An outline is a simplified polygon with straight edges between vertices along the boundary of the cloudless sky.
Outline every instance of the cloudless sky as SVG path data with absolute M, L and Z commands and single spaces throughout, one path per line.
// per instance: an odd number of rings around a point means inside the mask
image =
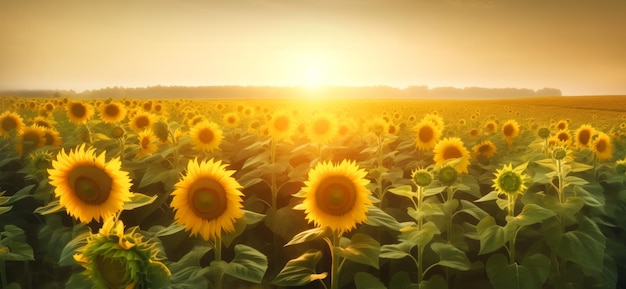
M 564 95 L 626 94 L 626 0 L 292 0 L 119 0 L 97 1 L 73 0 L 1 0 L 0 5 L 0 89 L 71 89 L 79 91 L 110 86 L 137 87 L 160 85 L 385 85 L 400 87 L 412 85 L 467 87 L 511 87 L 537 89 L 548 87 L 561 89 Z

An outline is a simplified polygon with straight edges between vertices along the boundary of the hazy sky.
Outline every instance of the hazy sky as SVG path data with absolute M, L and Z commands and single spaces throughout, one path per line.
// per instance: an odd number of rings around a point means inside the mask
M 622 0 L 252 0 L 108 0 L 97 1 L 77 0 L 1 0 L 0 5 L 0 89 L 72 89 L 77 91 L 113 86 L 136 87 L 156 85 L 297 85 L 305 84 L 368 85 L 386 85 L 404 87 L 409 85 L 448 86 L 514 87 L 536 89 L 551 87 L 561 89 L 564 95 L 607 94 L 626 94 L 626 1 Z

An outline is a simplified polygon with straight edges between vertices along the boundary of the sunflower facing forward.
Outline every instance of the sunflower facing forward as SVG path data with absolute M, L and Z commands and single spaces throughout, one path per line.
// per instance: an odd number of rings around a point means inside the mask
M 243 216 L 241 185 L 231 176 L 235 171 L 225 169 L 227 165 L 222 165 L 220 161 L 211 160 L 199 162 L 195 159 L 188 163 L 186 174 L 175 186 L 175 190 L 172 194 L 173 198 L 170 205 L 175 210 L 175 220 L 194 236 L 200 234 L 205 241 L 214 240 L 221 237 L 222 231 L 233 232 L 235 220 Z
M 446 161 L 452 159 L 461 158 L 460 162 L 456 168 L 459 173 L 467 173 L 469 164 L 469 152 L 462 142 L 460 138 L 454 137 L 445 138 L 437 143 L 434 149 L 434 160 L 436 164 L 440 166 L 444 166 Z
M 492 186 L 498 193 L 500 195 L 511 195 L 511 196 L 523 194 L 526 189 L 526 185 L 524 184 L 528 177 L 524 172 L 526 168 L 527 163 L 521 165 L 513 168 L 511 163 L 507 164 L 509 165 L 504 165 L 502 169 L 496 169 L 494 183 Z
M 437 126 L 430 121 L 422 121 L 414 127 L 415 137 L 415 142 L 418 149 L 423 151 L 432 150 L 438 142 L 441 135 L 441 131 L 438 126 Z
M 309 223 L 313 222 L 318 227 L 328 227 L 332 230 L 341 233 L 349 231 L 367 219 L 367 207 L 372 204 L 368 197 L 371 193 L 365 186 L 370 182 L 365 177 L 367 173 L 354 162 L 344 160 L 336 165 L 330 162 L 319 163 L 309 172 L 308 179 L 301 191 L 293 196 L 304 198 L 301 204 L 294 206 L 295 210 L 304 210 Z
M 211 152 L 219 148 L 221 143 L 223 139 L 223 132 L 220 128 L 219 125 L 213 122 L 204 120 L 198 123 L 190 129 L 190 134 L 192 138 L 191 141 L 192 144 L 197 150 L 207 152 Z
M 78 101 L 72 101 L 67 104 L 66 108 L 67 116 L 70 121 L 75 124 L 83 124 L 87 122 L 94 112 L 92 108 L 89 104 Z
M 17 132 L 21 131 L 24 127 L 24 123 L 22 117 L 18 114 L 14 112 L 8 111 L 4 111 L 0 116 L 0 137 L 9 137 L 11 131 Z
M 96 156 L 94 148 L 86 149 L 84 144 L 66 154 L 64 149 L 57 155 L 57 159 L 52 161 L 52 169 L 48 169 L 50 184 L 55 187 L 55 196 L 59 198 L 60 205 L 66 208 L 67 213 L 82 222 L 87 223 L 93 220 L 105 219 L 123 209 L 124 203 L 130 201 L 131 194 L 129 190 L 131 186 L 131 182 L 127 172 L 121 170 L 121 163 L 118 157 L 107 162 L 105 160 L 105 151 Z

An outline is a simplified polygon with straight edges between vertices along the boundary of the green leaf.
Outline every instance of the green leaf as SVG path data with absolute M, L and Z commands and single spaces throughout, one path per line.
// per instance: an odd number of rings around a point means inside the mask
M 486 267 L 487 275 L 491 284 L 493 285 L 494 289 L 532 289 L 541 288 L 540 286 L 536 286 L 532 273 L 527 267 L 515 263 L 509 265 L 508 258 L 501 254 L 495 254 L 490 256 L 487 262 Z
M 590 165 L 577 162 L 573 162 L 569 164 L 570 166 L 570 172 L 580 172 L 592 169 L 594 167 Z
M 552 211 L 535 204 L 526 204 L 522 209 L 521 213 L 514 217 L 507 216 L 507 222 L 513 224 L 521 226 L 527 226 L 533 224 L 538 223 L 548 218 L 552 217 L 556 215 L 556 213 Z
M 41 215 L 45 215 L 55 213 L 64 210 L 64 207 L 60 205 L 60 204 L 59 200 L 55 200 L 53 201 L 52 201 L 46 205 L 35 209 L 33 212 Z
M 152 196 L 148 196 L 140 193 L 133 193 L 131 196 L 131 201 L 124 204 L 123 210 L 130 210 L 144 206 L 152 203 L 156 200 L 158 196 L 156 195 Z
M 265 218 L 265 216 L 266 215 L 243 209 L 245 210 L 243 210 L 247 226 L 248 225 L 252 225 L 256 224 Z
M 86 275 L 81 273 L 75 273 L 70 276 L 70 277 L 66 283 L 64 288 L 69 289 L 77 289 L 90 288 L 94 288 L 94 285 L 90 278 Z
M 4 213 L 9 212 L 12 208 L 14 206 L 2 206 L 4 207 L 0 207 L 0 215 Z
M 526 257 L 522 260 L 522 265 L 530 270 L 533 278 L 534 283 L 537 288 L 542 288 L 549 275 L 551 263 L 549 258 L 542 254 L 535 254 L 530 256 Z
M 431 216 L 444 215 L 444 213 L 441 209 L 441 208 L 442 207 L 437 204 L 431 203 L 423 203 L 420 210 L 416 210 L 412 207 L 408 207 L 407 210 L 407 214 L 412 217 L 415 221 L 419 221 L 421 219 L 425 217 Z
M 402 228 L 402 225 L 394 218 L 379 208 L 374 206 L 368 206 L 367 219 L 365 223 L 372 226 L 384 226 L 390 229 L 398 231 Z
M 405 271 L 401 271 L 396 273 L 392 276 L 392 277 L 389 283 L 389 288 L 394 289 L 419 289 L 418 284 L 412 283 L 409 274 Z
M 440 275 L 433 275 L 429 280 L 425 280 L 420 283 L 419 285 L 419 289 L 447 289 L 448 287 L 448 283 L 445 278 Z
M 166 227 L 158 225 L 153 226 L 149 229 L 150 235 L 156 237 L 160 237 L 172 235 L 184 230 L 185 227 L 180 225 L 175 222 L 171 222 L 173 223 Z
M 380 243 L 366 234 L 359 233 L 355 233 L 352 237 L 348 246 L 344 247 L 334 247 L 334 253 L 338 256 L 340 256 L 352 261 L 359 263 L 368 265 L 378 269 L 379 263 Z
M 477 200 L 474 201 L 476 202 L 483 202 L 488 201 L 495 200 L 499 199 L 497 191 L 491 191 L 491 192 L 482 197 Z
M 410 244 L 424 246 L 432 240 L 435 235 L 440 234 L 439 228 L 432 222 L 427 223 L 422 225 L 421 231 L 416 225 L 414 225 L 401 229 L 401 239 L 406 241 L 410 243 Z
M 12 225 L 4 225 L 4 231 L 0 231 L 0 247 L 8 247 L 8 252 L 0 255 L 0 259 L 10 261 L 34 261 L 34 253 L 32 248 L 27 242 L 25 231 L 19 227 Z
M 267 257 L 254 248 L 242 244 L 238 244 L 234 246 L 235 258 L 224 268 L 224 273 L 239 279 L 250 282 L 260 284 L 267 269 L 268 265 Z
M 592 220 L 585 216 L 578 215 L 577 219 L 578 223 L 578 229 L 562 233 L 558 220 L 548 223 L 544 229 L 544 234 L 546 241 L 552 250 L 558 255 L 581 266 L 586 269 L 593 271 L 597 271 L 601 269 L 603 265 L 604 256 L 606 245 L 606 238 L 595 223 Z
M 536 163 L 551 170 L 552 171 L 557 171 L 557 169 L 555 165 L 553 160 L 551 159 L 542 159 L 534 162 Z
M 87 240 L 91 233 L 87 227 L 81 227 L 80 229 L 74 228 L 74 233 L 82 231 L 84 232 L 74 235 L 74 237 L 71 241 L 66 244 L 61 253 L 59 261 L 59 266 L 68 266 L 75 265 L 76 263 L 73 258 L 73 256 L 77 249 L 86 245 L 88 241 Z
M 321 251 L 316 250 L 314 251 L 309 251 L 296 258 L 289 261 L 287 263 L 276 277 L 272 280 L 272 284 L 279 286 L 303 286 L 315 280 L 322 280 L 327 277 L 327 273 L 325 272 L 319 274 L 315 273 L 315 268 L 322 255 Z
M 389 192 L 394 194 L 400 196 L 406 197 L 411 199 L 412 198 L 417 196 L 415 192 L 413 192 L 413 190 L 412 186 L 408 185 L 404 185 L 396 188 L 392 188 L 388 190 Z
M 478 223 L 476 227 L 477 233 L 480 239 L 480 248 L 479 255 L 493 252 L 501 248 L 509 239 L 509 230 L 505 230 L 505 228 L 496 224 L 495 219 L 491 216 L 487 216 Z
M 423 195 L 424 197 L 439 194 L 444 191 L 447 187 L 446 186 L 443 186 L 439 187 L 429 188 L 425 190 L 424 189 Z
M 460 213 L 466 213 L 470 215 L 476 219 L 477 220 L 481 220 L 485 217 L 490 215 L 482 209 L 471 202 L 470 202 L 466 200 L 460 200 L 462 207 L 463 208 L 457 212 Z
M 602 209 L 605 204 L 604 190 L 601 186 L 599 189 L 593 189 L 591 188 L 588 190 L 582 187 L 574 187 L 574 191 L 577 195 L 579 197 L 589 206 L 597 208 Z
M 364 272 L 357 272 L 354 277 L 354 281 L 357 289 L 387 289 L 383 283 L 376 277 L 368 273 Z
M 170 280 L 171 285 L 167 288 L 208 288 L 209 281 L 204 277 L 209 271 L 210 267 L 202 267 L 200 264 L 200 260 L 213 248 L 209 246 L 200 246 L 196 245 L 191 251 L 186 254 L 177 262 L 172 263 L 168 265 L 172 274 Z
M 13 204 L 19 200 L 30 197 L 32 197 L 32 192 L 36 185 L 32 184 L 34 185 L 29 185 L 22 188 L 11 196 L 9 201 L 5 204 L 9 205 Z
M 436 242 L 431 244 L 431 249 L 438 255 L 440 260 L 436 263 L 441 266 L 447 267 L 464 271 L 470 269 L 471 264 L 469 259 L 465 253 L 454 246 L 452 244 Z
M 380 251 L 379 257 L 389 259 L 401 259 L 410 255 L 411 249 L 416 246 L 408 242 L 402 242 L 397 244 L 388 244 L 381 246 Z
M 330 233 L 328 228 L 326 227 L 317 227 L 312 229 L 311 229 L 301 232 L 297 234 L 286 244 L 283 246 L 287 246 L 307 242 L 313 240 L 319 239 L 329 234 Z

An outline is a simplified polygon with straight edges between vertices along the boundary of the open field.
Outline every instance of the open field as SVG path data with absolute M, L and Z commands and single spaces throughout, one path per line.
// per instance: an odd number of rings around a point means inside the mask
M 1 97 L 0 101 L 0 219 L 0 288 L 474 288 L 615 288 L 626 284 L 626 145 L 626 96 L 593 96 L 478 100 L 338 99 L 139 99 L 119 98 L 97 99 Z

